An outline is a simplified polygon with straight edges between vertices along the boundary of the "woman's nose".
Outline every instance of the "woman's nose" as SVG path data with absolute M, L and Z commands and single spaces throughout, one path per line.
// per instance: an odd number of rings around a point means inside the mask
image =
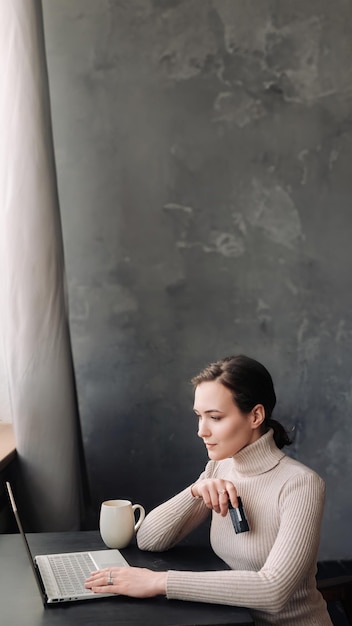
M 209 436 L 210 432 L 208 427 L 205 421 L 201 419 L 199 420 L 198 429 L 198 436 L 201 438 L 205 438 L 203 437 Z

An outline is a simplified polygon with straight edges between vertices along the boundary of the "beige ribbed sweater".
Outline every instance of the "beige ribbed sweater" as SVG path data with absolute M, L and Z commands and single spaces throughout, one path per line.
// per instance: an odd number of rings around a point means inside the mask
M 247 533 L 235 534 L 229 514 L 225 518 L 213 512 L 210 537 L 213 550 L 232 570 L 206 572 L 168 571 L 166 598 L 243 606 L 248 607 L 257 626 L 332 626 L 325 602 L 316 588 L 315 578 L 321 521 L 324 503 L 324 482 L 315 472 L 287 456 L 277 448 L 271 430 L 231 458 L 221 461 L 210 461 L 199 478 L 221 477 L 234 483 L 245 507 L 251 530 Z M 161 551 L 170 548 L 206 519 L 209 513 L 202 500 L 193 498 L 189 487 L 148 514 L 137 534 L 138 547 L 144 550 Z

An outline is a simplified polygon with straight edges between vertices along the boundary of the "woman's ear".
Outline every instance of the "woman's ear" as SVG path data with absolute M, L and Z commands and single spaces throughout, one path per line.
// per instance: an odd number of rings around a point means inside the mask
M 265 410 L 263 405 L 262 404 L 258 404 L 253 407 L 253 408 L 251 412 L 252 418 L 252 428 L 255 429 L 261 426 L 263 423 L 265 419 Z

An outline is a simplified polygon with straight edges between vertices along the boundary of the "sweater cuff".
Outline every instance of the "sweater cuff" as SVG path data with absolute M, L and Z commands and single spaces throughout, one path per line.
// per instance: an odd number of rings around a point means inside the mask
M 226 588 L 226 582 L 223 576 L 224 572 L 217 572 L 214 578 L 214 572 L 197 572 L 169 570 L 166 582 L 166 599 L 175 599 L 187 601 L 228 604 L 232 604 L 232 601 L 228 599 L 224 593 L 224 588 Z

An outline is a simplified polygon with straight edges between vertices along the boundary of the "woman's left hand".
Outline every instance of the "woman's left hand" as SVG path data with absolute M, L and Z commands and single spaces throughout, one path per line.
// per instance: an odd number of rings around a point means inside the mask
M 114 593 L 139 598 L 146 598 L 161 595 L 166 595 L 166 586 L 167 572 L 157 572 L 144 568 L 125 566 L 127 567 L 114 567 L 96 571 L 92 573 L 85 583 L 85 587 L 90 589 L 95 593 Z

